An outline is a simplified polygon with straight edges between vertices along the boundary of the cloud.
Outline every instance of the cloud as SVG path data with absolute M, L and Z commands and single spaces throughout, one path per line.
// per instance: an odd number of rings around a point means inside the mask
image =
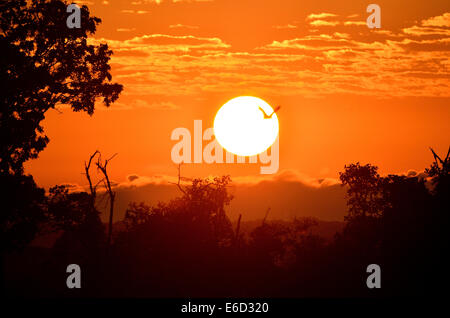
M 134 174 L 135 175 L 129 175 L 128 174 L 127 179 L 129 182 L 133 182 L 135 180 L 139 179 L 139 176 Z
M 135 13 L 140 15 L 141 14 L 145 14 L 149 13 L 149 11 L 143 10 L 133 10 L 125 9 L 120 11 L 123 13 L 131 14 L 135 14 Z
M 336 32 L 332 35 L 337 38 L 349 39 L 351 37 L 350 34 L 346 33 L 342 33 Z
M 322 19 L 324 19 L 332 17 L 337 17 L 337 15 L 332 13 L 322 13 L 314 14 L 314 13 L 307 16 L 306 20 L 313 20 L 309 22 L 309 24 L 316 27 L 327 26 L 335 26 L 339 24 L 341 23 L 337 21 L 327 21 Z
M 402 30 L 405 34 L 417 36 L 437 36 L 442 35 L 450 38 L 450 13 L 445 13 L 442 15 L 433 17 L 428 19 L 422 20 L 420 26 L 415 25 L 410 27 L 404 28 Z
M 279 25 L 273 26 L 273 28 L 278 29 L 296 29 L 297 27 L 296 25 L 288 24 L 286 25 Z
M 309 87 L 319 89 L 317 82 L 323 83 L 320 88 L 322 92 L 334 92 L 381 95 L 385 97 L 398 96 L 450 96 L 449 84 L 449 74 L 445 57 L 448 51 L 449 39 L 449 30 L 414 25 L 404 29 L 404 33 L 394 33 L 389 30 L 363 30 L 358 33 L 350 30 L 343 32 L 337 27 L 338 32 L 331 33 L 323 31 L 319 34 L 307 35 L 291 39 L 278 40 L 257 49 L 263 52 L 277 52 L 295 56 L 303 55 L 305 61 L 310 57 L 314 60 L 305 65 L 303 70 L 297 69 L 295 65 L 290 66 L 290 71 L 297 71 L 297 79 L 301 76 L 308 79 L 307 83 L 303 81 L 303 85 L 296 87 L 304 92 Z M 422 39 L 413 38 L 424 33 L 434 36 Z M 388 92 L 394 85 L 396 88 L 395 92 Z M 372 82 L 374 78 L 378 78 L 378 82 Z M 354 24 L 358 21 L 346 22 Z
M 235 220 L 241 213 L 244 221 L 259 220 L 263 218 L 268 208 L 270 208 L 270 219 L 290 220 L 295 217 L 315 217 L 325 221 L 342 221 L 347 213 L 346 198 L 346 188 L 342 187 L 338 179 L 330 178 L 319 179 L 310 177 L 295 170 L 282 170 L 276 174 L 234 177 L 228 187 L 228 191 L 234 197 L 230 205 L 226 210 L 229 217 Z M 123 182 L 113 182 L 113 186 L 116 193 L 116 200 L 114 221 L 122 220 L 129 202 L 144 202 L 150 205 L 155 205 L 159 202 L 166 202 L 182 195 L 176 184 L 179 179 L 175 176 L 162 175 L 144 176 L 136 174 L 129 174 Z M 432 181 L 425 172 L 411 169 L 404 173 L 398 173 L 411 178 L 425 179 L 427 188 L 432 190 Z M 108 215 L 108 207 L 105 203 L 104 188 L 99 187 L 99 200 L 97 206 L 101 212 L 101 218 L 106 222 Z M 66 183 L 71 192 L 86 191 L 87 188 L 76 184 Z M 191 179 L 183 178 L 181 185 L 189 185 Z
M 443 29 L 439 28 L 430 27 L 416 26 L 405 28 L 401 30 L 405 33 L 405 34 L 417 36 L 432 35 L 441 35 L 450 36 L 450 30 Z
M 163 1 L 161 0 L 142 0 L 138 1 L 134 1 L 130 3 L 133 5 L 139 5 L 155 3 L 155 4 L 159 4 Z
M 148 101 L 141 99 L 135 99 L 130 102 L 131 103 L 118 102 L 114 103 L 113 107 L 107 109 L 122 110 L 130 110 L 134 109 L 143 108 L 157 110 L 176 110 L 180 108 L 180 107 L 169 101 L 154 102 L 150 103 Z M 106 109 L 106 107 L 104 106 L 98 105 L 101 106 L 97 109 Z
M 228 216 L 235 220 L 241 213 L 244 221 L 248 221 L 262 219 L 270 206 L 271 210 L 269 219 L 283 219 L 288 220 L 296 217 L 311 216 L 330 221 L 342 221 L 346 213 L 345 190 L 335 179 L 318 179 L 312 178 L 293 170 L 283 170 L 277 174 L 264 176 L 260 175 L 234 178 L 228 188 L 229 193 L 235 196 L 227 210 Z M 182 195 L 176 185 L 178 178 L 174 176 L 161 175 L 147 176 L 142 176 L 138 174 L 129 174 L 123 182 L 113 182 L 113 187 L 116 194 L 116 201 L 114 217 L 115 222 L 123 219 L 127 207 L 130 202 L 145 202 L 153 206 L 159 202 L 166 202 Z M 97 207 L 101 210 L 101 218 L 106 222 L 109 212 L 104 187 L 99 187 Z M 85 192 L 88 188 L 74 184 L 70 184 L 70 188 Z M 190 184 L 189 178 L 184 178 L 183 185 Z
M 192 3 L 195 2 L 211 2 L 215 0 L 173 0 L 171 1 L 175 3 L 184 2 Z
M 66 182 L 59 185 L 64 186 L 68 189 L 69 193 L 79 192 L 83 192 L 87 190 L 83 187 L 75 183 Z
M 74 1 L 74 3 L 82 5 L 94 5 L 94 2 L 93 1 L 83 0 L 85 1 L 81 0 L 77 0 L 79 1 Z
M 442 15 L 433 17 L 423 20 L 422 21 L 422 25 L 425 26 L 435 26 L 446 27 L 450 27 L 450 13 L 447 12 Z
M 346 26 L 367 26 L 367 23 L 363 21 L 345 21 L 344 24 Z
M 136 28 L 119 28 L 115 30 L 118 32 L 131 32 L 136 30 Z
M 335 26 L 341 23 L 337 21 L 331 21 L 319 20 L 315 20 L 310 22 L 310 25 L 317 26 Z
M 269 219 L 283 219 L 288 220 L 295 217 L 312 216 L 331 221 L 342 221 L 346 213 L 345 190 L 334 179 L 321 180 L 315 179 L 290 170 L 285 170 L 276 175 L 268 176 L 235 177 L 227 190 L 235 197 L 227 209 L 227 213 L 232 219 L 236 219 L 239 214 L 243 214 L 243 221 L 257 220 L 263 218 L 268 208 L 271 208 Z M 133 201 L 146 203 L 152 205 L 162 202 L 166 202 L 182 195 L 175 184 L 178 180 L 175 176 L 156 175 L 151 177 L 141 176 L 137 174 L 130 174 L 125 181 L 114 185 L 114 190 L 117 194 L 114 221 L 123 219 L 128 204 Z M 107 219 L 108 214 L 107 205 L 99 202 L 97 206 L 101 209 L 103 221 Z M 98 197 L 102 197 L 101 192 Z
M 306 19 L 309 20 L 318 19 L 322 19 L 330 17 L 337 17 L 337 15 L 332 13 L 319 13 L 317 14 L 313 13 L 309 15 L 308 15 Z
M 144 35 L 121 41 L 102 38 L 98 39 L 90 38 L 88 39 L 89 43 L 97 44 L 106 42 L 116 51 L 127 49 L 138 49 L 152 51 L 153 53 L 160 49 L 164 52 L 176 50 L 189 51 L 190 49 L 201 48 L 215 49 L 220 48 L 227 48 L 231 46 L 216 37 L 199 37 L 192 35 L 179 35 L 157 34 L 151 34 L 147 35 Z
M 327 14 L 326 18 L 318 13 L 308 20 L 308 29 L 291 38 L 278 38 L 254 48 L 240 50 L 218 37 L 197 36 L 191 34 L 177 35 L 156 33 L 116 40 L 100 38 L 87 40 L 95 44 L 107 42 L 114 52 L 111 61 L 114 76 L 120 79 L 126 87 L 126 92 L 135 99 L 150 101 L 149 91 L 161 101 L 184 96 L 196 98 L 207 93 L 229 94 L 244 90 L 265 94 L 275 94 L 281 96 L 303 96 L 313 98 L 334 94 L 354 94 L 386 98 L 397 97 L 450 97 L 448 62 L 449 31 L 446 27 L 426 26 L 419 24 L 405 25 L 396 33 L 389 29 L 375 30 L 368 29 L 363 21 L 345 21 L 349 18 Z M 441 24 L 441 18 L 432 18 L 423 20 L 425 24 Z M 348 25 L 362 25 L 362 28 L 349 28 Z
M 196 29 L 200 28 L 198 26 L 194 26 L 181 24 L 176 24 L 172 25 L 169 25 L 169 28 L 181 28 L 192 29 Z
M 237 177 L 233 178 L 233 183 L 239 185 L 254 185 L 258 184 L 262 182 L 293 182 L 300 183 L 303 185 L 314 188 L 319 188 L 339 184 L 339 180 L 330 178 L 320 179 L 310 177 L 295 170 L 288 169 L 284 169 L 276 174 L 270 175 L 265 175 L 247 176 Z
M 159 5 L 164 1 L 162 0 L 141 0 L 139 1 L 134 1 L 130 3 L 133 5 L 153 4 L 152 3 Z M 210 2 L 215 0 L 167 0 L 167 2 L 171 2 L 170 1 L 174 3 L 185 2 L 191 3 L 194 2 Z

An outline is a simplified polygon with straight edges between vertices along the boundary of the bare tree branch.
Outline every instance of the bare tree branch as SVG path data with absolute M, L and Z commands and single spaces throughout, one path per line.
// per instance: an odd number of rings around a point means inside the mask
M 177 183 L 169 182 L 169 183 L 177 185 L 178 189 L 184 194 L 186 195 L 187 194 L 186 190 L 182 188 L 181 183 L 181 178 L 182 180 L 181 173 L 181 162 L 178 166 L 178 181 Z
M 114 204 L 116 193 L 113 191 L 110 180 L 108 175 L 107 168 L 108 163 L 117 155 L 117 153 L 112 156 L 108 159 L 106 159 L 102 164 L 101 156 L 100 152 L 96 163 L 97 168 L 101 171 L 104 176 L 104 180 L 103 178 L 102 181 L 109 196 L 110 200 L 110 213 L 109 217 L 108 240 L 108 246 L 112 245 L 111 244 L 112 238 L 112 226 L 113 222 Z
M 99 154 L 99 152 L 97 149 L 90 157 L 88 163 L 84 162 L 85 168 L 85 174 L 89 184 L 91 195 L 94 201 L 95 201 L 96 195 L 96 190 L 98 183 L 94 186 L 93 186 L 89 171 L 91 166 L 92 161 L 97 154 Z

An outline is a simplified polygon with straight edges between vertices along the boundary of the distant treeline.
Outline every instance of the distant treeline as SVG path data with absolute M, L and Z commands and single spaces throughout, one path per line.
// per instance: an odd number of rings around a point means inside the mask
M 436 161 L 419 176 L 380 175 L 374 165 L 349 164 L 340 175 L 340 179 L 347 192 L 348 213 L 343 228 L 334 235 L 323 235 L 315 229 L 319 221 L 310 217 L 280 222 L 262 220 L 255 224 L 232 223 L 225 213 L 225 208 L 233 199 L 227 188 L 231 180 L 228 176 L 212 179 L 194 179 L 189 187 L 178 184 L 181 197 L 153 206 L 131 201 L 122 222 L 114 227 L 111 242 L 108 244 L 108 231 L 101 221 L 91 193 L 71 193 L 63 186 L 55 186 L 47 196 L 28 176 L 9 176 L 9 188 L 5 189 L 10 209 L 18 212 L 2 225 L 5 289 L 9 297 L 82 297 L 241 296 L 335 297 L 424 296 L 438 295 L 440 288 L 447 283 L 450 197 L 449 155 L 443 160 L 433 152 Z M 66 288 L 67 264 L 79 264 L 82 272 L 82 289 L 70 289 Z M 366 271 L 368 264 L 378 264 L 381 269 L 381 289 L 369 289 L 366 284 L 368 275 Z M 30 247 L 29 243 L 37 236 L 46 233 L 61 233 L 51 248 Z

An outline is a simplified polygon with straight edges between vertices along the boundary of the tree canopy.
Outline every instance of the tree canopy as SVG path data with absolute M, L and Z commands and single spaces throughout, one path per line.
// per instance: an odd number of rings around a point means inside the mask
M 122 85 L 111 82 L 109 61 L 112 53 L 107 44 L 94 45 L 89 43 L 88 36 L 93 35 L 101 20 L 90 15 L 89 9 L 84 5 L 81 9 L 81 28 L 69 29 L 66 24 L 67 14 L 66 9 L 68 4 L 60 0 L 20 0 L 0 2 L 0 48 L 2 55 L 0 62 L 0 133 L 1 137 L 0 152 L 0 173 L 23 173 L 23 163 L 38 156 L 39 152 L 43 150 L 49 141 L 41 125 L 47 111 L 61 105 L 69 105 L 73 111 L 84 111 L 92 116 L 96 101 L 99 97 L 107 107 L 116 100 L 122 90 Z

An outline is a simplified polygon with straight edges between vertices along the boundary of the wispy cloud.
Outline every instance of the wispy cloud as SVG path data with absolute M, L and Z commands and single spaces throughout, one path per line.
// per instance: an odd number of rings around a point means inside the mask
M 121 10 L 122 13 L 131 14 L 145 14 L 149 13 L 149 11 L 143 10 L 132 10 L 124 9 L 126 10 Z
M 136 30 L 136 28 L 117 28 L 116 31 L 119 32 L 131 32 Z
M 81 5 L 93 5 L 94 3 L 93 1 L 83 0 L 77 0 L 79 1 L 74 1 L 74 3 Z
M 238 50 L 218 37 L 201 37 L 193 35 L 149 34 L 121 40 L 101 39 L 88 39 L 96 43 L 107 42 L 114 51 L 112 58 L 114 75 L 124 83 L 130 102 L 127 107 L 148 107 L 134 100 L 150 101 L 149 92 L 156 96 L 168 97 L 187 96 L 200 96 L 206 93 L 228 93 L 243 90 L 251 90 L 263 94 L 273 94 L 289 96 L 298 95 L 309 97 L 317 97 L 329 94 L 352 94 L 376 96 L 387 98 L 395 96 L 450 96 L 448 49 L 450 40 L 448 28 L 441 25 L 446 23 L 446 14 L 424 20 L 416 24 L 408 25 L 396 32 L 387 29 L 371 30 L 366 27 L 353 28 L 348 26 L 366 24 L 361 21 L 347 21 L 346 17 L 338 18 L 334 15 L 326 14 L 337 21 L 312 19 L 307 22 L 320 21 L 305 31 L 317 31 L 299 33 L 291 38 L 272 40 L 254 49 Z M 320 28 L 322 21 L 332 23 Z M 174 24 L 170 29 L 176 29 L 180 25 Z M 427 26 L 431 24 L 440 26 Z
M 310 22 L 310 25 L 315 26 L 335 26 L 341 23 L 337 21 L 331 21 L 319 20 L 315 20 Z
M 423 20 L 422 23 L 423 26 L 433 26 L 450 27 L 450 13 L 444 13 L 443 15 L 437 16 L 427 19 Z
M 403 30 L 404 33 L 417 36 L 437 35 L 441 35 L 445 36 L 450 37 L 450 13 L 445 13 L 442 15 L 433 17 L 421 21 L 421 25 L 415 25 L 411 27 L 405 28 Z
M 237 217 L 236 211 L 245 211 L 245 220 L 259 219 L 263 218 L 268 207 L 271 206 L 271 215 L 277 219 L 289 219 L 302 216 L 314 216 L 326 220 L 342 220 L 346 213 L 345 196 L 345 189 L 339 185 L 336 179 L 315 179 L 299 173 L 293 170 L 284 170 L 275 175 L 264 177 L 235 177 L 227 189 L 235 196 L 227 210 L 227 214 L 232 218 Z M 148 176 L 132 173 L 122 182 L 115 184 L 114 189 L 118 193 L 116 220 L 122 219 L 127 206 L 131 201 L 142 202 L 149 204 L 156 204 L 162 201 L 167 201 L 181 195 L 180 190 L 173 184 L 177 182 L 177 176 L 160 175 Z M 102 214 L 103 219 L 108 215 L 105 209 Z M 257 200 L 262 194 L 266 200 Z M 188 185 L 189 181 L 182 181 L 183 185 Z M 289 206 L 296 206 L 295 210 L 290 209 Z M 249 206 L 248 202 L 257 202 Z M 287 197 L 292 199 L 286 202 Z
M 334 18 L 338 16 L 338 15 L 331 13 L 314 13 L 309 15 L 308 15 L 306 19 L 307 21 L 310 20 L 309 24 L 313 26 L 319 27 L 324 26 L 335 26 L 341 23 L 337 21 L 331 21 L 325 20 L 323 19 Z
M 169 28 L 178 28 L 193 29 L 197 29 L 200 27 L 196 26 L 189 25 L 179 24 L 172 24 L 174 25 L 169 25 Z
M 346 26 L 367 26 L 367 23 L 363 21 L 345 21 L 344 24 Z
M 150 102 L 144 99 L 134 99 L 129 102 L 121 102 L 123 101 L 116 102 L 112 108 L 107 108 L 100 104 L 97 105 L 97 109 L 120 110 L 146 109 L 159 110 L 165 110 L 170 111 L 180 109 L 180 107 L 172 102 L 168 101 Z M 120 75 L 116 77 L 121 78 Z
M 175 3 L 186 2 L 210 2 L 215 0 L 137 0 L 139 1 L 134 1 L 130 3 L 133 5 L 154 4 L 158 4 L 158 5 L 164 2 L 171 2 Z
M 407 34 L 418 36 L 429 35 L 445 35 L 450 36 L 450 30 L 446 29 L 431 27 L 415 26 L 413 26 L 408 28 L 404 28 L 402 31 Z
M 161 0 L 141 0 L 137 1 L 132 1 L 131 4 L 134 5 L 139 5 L 155 3 L 155 4 L 159 4 L 163 1 Z
M 291 24 L 287 24 L 285 25 L 279 25 L 273 26 L 273 28 L 278 29 L 295 29 L 298 27 L 295 25 Z
M 313 13 L 309 15 L 308 15 L 306 19 L 309 20 L 318 19 L 322 19 L 332 17 L 337 17 L 337 15 L 332 13 Z

